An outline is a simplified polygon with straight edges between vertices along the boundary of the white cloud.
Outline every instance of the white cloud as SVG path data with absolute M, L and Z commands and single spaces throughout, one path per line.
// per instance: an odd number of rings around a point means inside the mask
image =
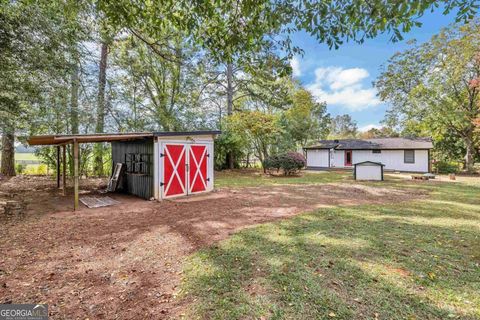
M 315 69 L 315 81 L 306 86 L 318 100 L 325 101 L 329 104 L 344 107 L 352 111 L 359 111 L 381 104 L 380 100 L 376 96 L 377 92 L 375 88 L 365 88 L 362 83 L 363 80 L 369 77 L 368 71 L 362 68 L 354 68 L 346 69 L 339 67 L 331 67 L 321 68 Z
M 381 125 L 375 124 L 369 124 L 359 128 L 360 133 L 361 132 L 365 132 L 375 128 L 376 129 L 381 129 L 382 127 Z
M 297 77 L 301 76 L 302 72 L 301 70 L 300 63 L 299 59 L 297 57 L 293 57 L 290 61 L 290 64 L 292 68 L 292 72 L 293 76 Z

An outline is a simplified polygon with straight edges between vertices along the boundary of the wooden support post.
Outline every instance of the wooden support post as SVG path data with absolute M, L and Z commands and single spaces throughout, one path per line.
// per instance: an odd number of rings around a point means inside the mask
M 56 149 L 56 172 L 57 188 L 60 188 L 60 146 L 57 146 Z
M 78 141 L 74 138 L 73 145 L 74 166 L 74 210 L 77 210 L 79 206 L 79 150 Z
M 62 161 L 63 165 L 62 170 L 62 177 L 63 194 L 65 197 L 66 193 L 66 169 L 67 165 L 66 160 L 66 145 L 63 145 L 62 148 Z

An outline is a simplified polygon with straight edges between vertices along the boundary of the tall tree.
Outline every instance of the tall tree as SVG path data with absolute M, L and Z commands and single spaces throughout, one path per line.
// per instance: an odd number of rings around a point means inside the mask
M 70 106 L 70 111 L 71 133 L 74 134 L 79 134 L 79 101 L 80 79 L 79 62 L 75 59 L 72 64 L 71 77 L 71 81 Z
M 199 92 L 202 86 L 202 78 L 199 74 L 203 60 L 196 50 L 178 35 L 172 32 L 166 32 L 164 36 L 164 44 L 161 55 L 155 53 L 152 47 L 132 36 L 128 36 L 117 43 L 114 48 L 113 63 L 117 67 L 121 68 L 124 72 L 116 75 L 115 86 L 120 92 L 121 99 L 113 102 L 122 105 L 127 104 L 132 106 L 132 110 L 123 110 L 131 116 L 137 117 L 136 124 L 144 130 L 178 131 L 184 129 L 187 124 L 190 112 L 194 112 L 196 117 L 202 116 L 196 108 L 199 103 Z
M 236 57 L 232 62 L 222 63 L 215 62 L 214 58 L 209 54 L 204 58 L 211 61 L 202 78 L 205 84 L 201 95 L 218 104 L 219 114 L 228 117 L 240 111 L 260 110 L 272 113 L 277 109 L 286 108 L 290 102 L 288 78 L 285 70 L 288 61 L 279 57 L 273 44 L 266 42 L 261 51 L 251 53 L 242 57 Z M 231 148 L 226 146 L 222 149 L 231 151 L 224 154 L 225 168 L 233 168 L 238 155 L 233 152 L 236 148 L 232 144 Z M 236 139 L 224 139 L 235 144 Z M 228 127 L 221 127 L 225 134 Z M 220 116 L 220 125 L 223 125 Z
M 343 139 L 350 138 L 354 138 L 358 135 L 358 130 L 357 123 L 352 119 L 350 115 L 345 114 L 343 115 L 338 115 L 332 118 L 330 124 L 330 137 L 335 138 L 339 138 Z
M 105 120 L 106 106 L 105 92 L 107 80 L 107 63 L 108 57 L 109 45 L 108 40 L 102 39 L 101 46 L 99 66 L 98 88 L 97 101 L 96 118 L 95 133 L 104 133 Z M 101 177 L 104 173 L 103 166 L 103 153 L 104 151 L 103 144 L 97 143 L 94 148 L 94 174 Z
M 227 116 L 231 116 L 233 113 L 234 88 L 233 85 L 233 64 L 231 63 L 227 63 L 226 68 L 226 74 L 227 86 L 226 90 L 227 96 Z M 232 152 L 228 152 L 226 161 L 229 169 L 233 169 L 235 160 L 234 157 L 234 153 Z
M 278 142 L 283 145 L 284 151 L 293 151 L 306 146 L 311 142 L 326 138 L 330 129 L 329 126 L 331 121 L 330 116 L 327 112 L 327 108 L 326 103 L 321 103 L 317 102 L 310 92 L 305 89 L 296 87 L 292 94 L 292 104 L 282 115 L 280 119 L 283 130 L 282 141 Z
M 66 19 L 59 14 L 64 11 L 64 5 L 60 3 L 56 4 L 47 3 L 43 1 L 33 3 L 2 1 L 0 8 L 0 20 L 2 26 L 0 30 L 0 81 L 0 128 L 4 137 L 2 149 L 2 163 L 1 172 L 6 175 L 14 175 L 14 145 L 16 133 L 25 131 L 34 121 L 37 110 L 43 100 L 50 91 L 55 89 L 61 76 L 65 71 L 65 60 L 62 54 L 64 40 L 69 36 L 65 31 Z
M 234 114 L 227 119 L 233 131 L 240 135 L 246 135 L 248 141 L 254 149 L 255 155 L 262 163 L 270 155 L 271 147 L 278 137 L 281 129 L 278 124 L 278 116 L 264 113 L 260 111 L 242 111 Z
M 15 149 L 14 142 L 14 128 L 11 128 L 4 124 L 2 132 L 1 146 L 2 148 L 1 169 L 0 173 L 7 176 L 13 176 L 17 173 L 15 172 L 14 147 Z
M 463 142 L 465 149 L 465 168 L 469 171 L 473 170 L 474 159 L 478 148 L 478 138 L 475 134 L 474 120 L 480 116 L 479 102 L 479 91 L 477 87 L 471 86 L 471 81 L 480 76 L 480 61 L 477 57 L 480 50 L 480 21 L 475 21 L 463 26 L 455 25 L 442 31 L 428 42 L 419 45 L 412 43 L 413 47 L 392 57 L 376 82 L 381 99 L 390 102 L 392 106 L 388 111 L 386 121 L 392 125 L 398 125 L 408 132 L 432 136 L 435 143 L 452 141 L 452 134 Z
M 399 137 L 399 133 L 397 132 L 392 128 L 383 126 L 384 127 L 378 128 L 380 129 L 374 128 L 372 128 L 366 131 L 358 133 L 358 137 L 362 139 L 383 138 L 395 137 Z

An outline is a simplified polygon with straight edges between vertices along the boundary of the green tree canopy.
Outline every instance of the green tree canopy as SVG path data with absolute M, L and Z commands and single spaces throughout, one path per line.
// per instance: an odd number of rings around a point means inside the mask
M 477 20 L 463 26 L 456 25 L 444 30 L 424 44 L 411 43 L 411 48 L 392 57 L 376 82 L 380 98 L 384 101 L 389 101 L 392 107 L 388 110 L 385 122 L 392 126 L 398 126 L 403 130 L 403 135 L 425 135 L 433 137 L 438 146 L 443 146 L 445 152 L 451 152 L 452 148 L 445 147 L 451 142 L 455 145 L 453 137 L 462 141 L 465 149 L 465 160 L 466 166 L 469 171 L 473 170 L 474 157 L 478 148 L 478 138 L 475 133 L 473 121 L 480 115 L 478 103 L 479 99 L 479 89 L 471 85 L 472 79 L 477 79 L 480 75 L 480 61 L 478 57 L 480 50 L 480 25 Z
M 479 7 L 478 1 L 472 0 L 437 1 L 431 0 L 403 1 L 367 1 L 347 0 L 343 1 L 331 0 L 324 1 L 308 0 L 285 0 L 207 1 L 167 0 L 161 1 L 123 0 L 113 1 L 103 0 L 98 3 L 112 24 L 122 26 L 149 38 L 148 42 L 155 43 L 159 33 L 167 27 L 172 26 L 181 31 L 212 53 L 221 61 L 231 62 L 235 56 L 258 52 L 268 43 L 273 42 L 290 56 L 302 50 L 292 45 L 290 35 L 297 31 L 303 30 L 332 47 L 337 47 L 347 40 L 362 42 L 367 38 L 372 38 L 385 31 L 390 33 L 392 42 L 402 38 L 402 33 L 407 32 L 413 27 L 421 25 L 417 20 L 425 11 L 441 8 L 446 13 L 457 9 L 457 20 L 472 19 Z
M 279 144 L 282 144 L 284 151 L 294 151 L 301 147 L 305 147 L 310 142 L 325 138 L 328 134 L 330 121 L 330 117 L 326 109 L 326 103 L 321 103 L 317 102 L 310 92 L 302 88 L 298 88 L 293 92 L 292 102 L 292 106 L 284 112 L 280 120 L 283 128 L 283 141 L 279 141 Z
M 329 134 L 331 138 L 338 138 L 342 139 L 349 138 L 354 138 L 358 135 L 358 130 L 357 123 L 352 119 L 350 115 L 346 114 L 342 115 L 338 115 L 332 118 L 330 124 L 330 132 Z

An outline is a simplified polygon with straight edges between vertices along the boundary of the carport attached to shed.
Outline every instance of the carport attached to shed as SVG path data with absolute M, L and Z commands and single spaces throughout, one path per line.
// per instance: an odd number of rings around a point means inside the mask
M 354 180 L 371 180 L 384 181 L 384 164 L 377 162 L 365 161 L 354 164 Z

